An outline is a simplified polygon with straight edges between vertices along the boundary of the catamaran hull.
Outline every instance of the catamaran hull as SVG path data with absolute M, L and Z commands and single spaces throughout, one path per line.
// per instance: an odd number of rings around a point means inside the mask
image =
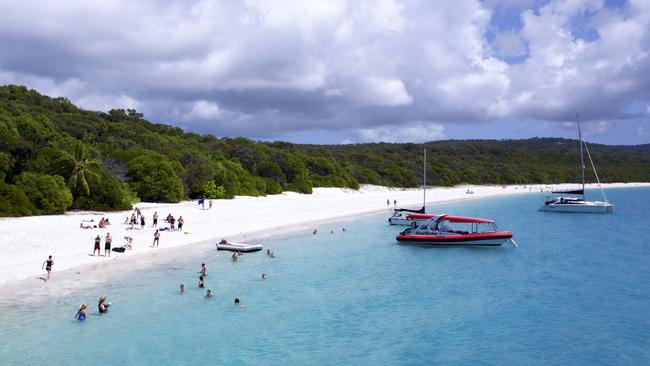
M 613 212 L 614 207 L 612 204 L 605 202 L 590 202 L 583 204 L 572 204 L 552 203 L 543 205 L 539 210 L 542 211 L 555 212 L 578 213 L 609 213 Z

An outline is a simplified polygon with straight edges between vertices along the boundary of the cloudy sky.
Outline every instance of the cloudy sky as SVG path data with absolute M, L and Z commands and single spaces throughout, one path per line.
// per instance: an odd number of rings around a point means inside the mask
M 650 143 L 650 1 L 571 0 L 549 1 L 525 0 L 375 0 L 293 0 L 227 1 L 153 0 L 43 1 L 0 1 L 0 84 L 23 84 L 51 96 L 64 96 L 86 109 L 107 111 L 112 108 L 135 108 L 151 121 L 176 125 L 191 131 L 233 137 L 315 143 L 426 141 L 441 139 L 487 138 L 522 138 L 534 136 L 575 137 L 575 114 L 580 111 L 588 141 L 616 144 Z

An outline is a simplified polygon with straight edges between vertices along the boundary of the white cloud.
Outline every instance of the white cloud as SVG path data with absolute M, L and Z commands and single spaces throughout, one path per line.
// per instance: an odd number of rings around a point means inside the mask
M 391 126 L 384 126 L 375 128 L 359 129 L 354 131 L 362 142 L 388 142 L 392 143 L 399 142 L 422 142 L 445 139 L 444 128 L 441 124 L 430 122 L 420 122 L 409 125 L 396 128 Z
M 21 83 L 53 96 L 65 96 L 87 109 L 139 108 L 154 120 L 181 124 L 217 134 L 254 134 L 277 135 L 315 130 L 355 130 L 368 138 L 388 139 L 395 130 L 404 139 L 413 121 L 477 123 L 498 120 L 524 120 L 555 124 L 568 119 L 577 111 L 585 111 L 608 123 L 628 117 L 627 104 L 634 102 L 650 114 L 650 7 L 647 1 L 634 0 L 619 8 L 606 7 L 602 0 L 552 0 L 539 7 L 536 1 L 459 0 L 451 2 L 385 0 L 375 1 L 329 0 L 249 0 L 242 2 L 217 2 L 210 0 L 146 0 L 142 1 L 110 0 L 88 3 L 71 0 L 52 2 L 26 0 L 18 2 L 0 2 L 0 44 L 11 52 L 0 52 L 0 83 Z M 497 23 L 501 11 L 513 12 L 516 19 L 502 30 Z M 577 21 L 587 24 L 596 36 L 587 40 L 574 29 Z M 521 58 L 515 66 L 502 60 L 512 55 Z M 603 123 L 592 130 L 602 135 L 609 127 Z M 218 118 L 220 123 L 201 123 Z
M 194 103 L 190 111 L 184 114 L 183 115 L 183 119 L 187 121 L 197 120 L 215 120 L 220 118 L 225 114 L 219 107 L 216 103 L 211 102 L 203 100 L 199 100 Z

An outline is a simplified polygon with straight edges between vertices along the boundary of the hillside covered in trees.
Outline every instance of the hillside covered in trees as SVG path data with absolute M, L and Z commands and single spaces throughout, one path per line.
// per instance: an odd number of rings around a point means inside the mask
M 236 195 L 265 195 L 291 191 L 311 193 L 313 187 L 347 187 L 355 189 L 364 183 L 403 187 L 418 187 L 422 179 L 422 150 L 425 145 L 429 152 L 427 182 L 432 185 L 535 183 L 555 183 L 578 181 L 577 141 L 558 139 L 440 141 L 421 144 L 300 145 L 283 142 L 264 143 L 241 138 L 230 139 L 184 132 L 179 128 L 148 122 L 135 110 L 112 110 L 107 113 L 81 110 L 64 98 L 50 98 L 21 86 L 2 86 L 0 90 L 0 216 L 14 216 L 64 213 L 68 209 L 122 210 L 139 201 L 177 202 L 187 198 L 231 198 Z M 589 145 L 603 182 L 650 181 L 650 145 L 624 146 Z

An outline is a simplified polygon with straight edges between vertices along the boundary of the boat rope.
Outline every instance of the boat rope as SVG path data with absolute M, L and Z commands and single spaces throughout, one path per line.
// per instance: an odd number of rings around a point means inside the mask
M 602 194 L 605 201 L 606 202 L 608 202 L 601 184 L 592 159 L 588 148 L 586 142 L 583 141 L 584 146 L 586 151 L 591 165 L 595 175 L 597 182 Z

